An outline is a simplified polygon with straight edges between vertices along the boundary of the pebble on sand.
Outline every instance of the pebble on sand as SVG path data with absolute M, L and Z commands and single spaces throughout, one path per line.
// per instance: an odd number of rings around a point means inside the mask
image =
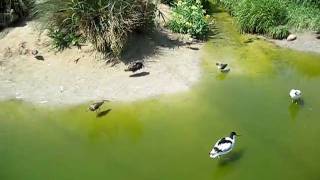
M 295 34 L 291 34 L 287 37 L 287 41 L 293 41 L 297 39 L 297 36 Z

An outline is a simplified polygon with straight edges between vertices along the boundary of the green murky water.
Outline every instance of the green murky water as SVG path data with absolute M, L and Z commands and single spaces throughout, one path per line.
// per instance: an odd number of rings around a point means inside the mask
M 182 180 L 210 179 L 221 180 L 257 180 L 284 179 L 299 180 L 303 179 L 312 180 L 320 180 L 320 154 L 319 132 L 320 128 L 320 56 L 316 55 L 280 49 L 262 40 L 255 40 L 251 43 L 242 43 L 249 37 L 239 35 L 233 26 L 230 18 L 224 13 L 217 14 L 219 28 L 222 33 L 208 43 L 205 48 L 203 65 L 204 73 L 201 81 L 189 92 L 176 95 L 163 96 L 158 99 L 125 104 L 111 103 L 103 109 L 112 109 L 107 115 L 98 118 L 93 114 L 85 111 L 87 105 L 58 109 L 38 107 L 22 102 L 0 102 L 0 180 L 64 180 L 110 179 L 114 180 L 135 179 L 161 180 L 165 179 Z M 233 152 L 218 160 L 209 159 L 208 153 L 217 139 L 233 130 L 242 134 Z M 302 107 L 290 104 L 287 92 L 293 87 L 303 90 L 305 103 Z M 216 72 L 214 63 L 219 60 L 230 63 L 232 70 L 228 75 L 222 75 Z

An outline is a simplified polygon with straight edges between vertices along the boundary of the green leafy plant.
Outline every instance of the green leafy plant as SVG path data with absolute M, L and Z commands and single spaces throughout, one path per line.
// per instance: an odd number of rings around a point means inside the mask
M 78 35 L 71 31 L 65 31 L 58 29 L 50 29 L 49 32 L 48 36 L 51 38 L 52 38 L 53 42 L 52 43 L 54 48 L 60 51 L 64 50 L 65 48 L 69 48 L 70 46 L 74 46 L 81 47 L 81 42 L 82 44 L 85 40 L 79 35 Z
M 169 27 L 172 31 L 180 33 L 189 34 L 197 38 L 202 38 L 206 36 L 209 31 L 209 20 L 208 16 L 205 16 L 205 10 L 203 10 L 203 7 L 200 0 L 178 0 L 173 9 L 172 19 L 171 19 L 169 23 Z

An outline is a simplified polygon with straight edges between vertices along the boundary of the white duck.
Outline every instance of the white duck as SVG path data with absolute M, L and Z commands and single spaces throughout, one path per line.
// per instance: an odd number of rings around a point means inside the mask
M 289 93 L 290 98 L 291 98 L 293 103 L 298 103 L 298 101 L 300 101 L 302 96 L 302 92 L 300 90 L 292 89 L 291 89 Z
M 235 133 L 237 132 L 232 132 L 231 131 L 230 136 L 226 137 L 223 138 L 218 140 L 214 146 L 209 154 L 210 158 L 215 159 L 213 158 L 220 157 L 222 155 L 229 153 L 233 148 L 235 144 L 236 136 L 239 136 Z

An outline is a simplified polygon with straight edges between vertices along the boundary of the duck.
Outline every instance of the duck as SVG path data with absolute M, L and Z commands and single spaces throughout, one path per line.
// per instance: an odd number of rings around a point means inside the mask
M 218 62 L 217 64 L 216 62 L 216 65 L 219 71 L 220 70 L 222 72 L 229 72 L 230 70 L 230 68 L 226 67 L 229 65 L 227 64 Z
M 139 70 L 143 68 L 144 66 L 145 65 L 141 62 L 136 62 L 136 63 L 129 65 L 127 69 L 124 70 L 127 71 L 132 71 L 134 73 Z
M 289 95 L 292 101 L 292 103 L 298 103 L 299 100 L 300 102 L 302 95 L 302 94 L 301 90 L 293 89 L 291 89 L 289 93 Z
M 103 100 L 101 101 L 100 101 L 93 103 L 89 105 L 88 110 L 92 111 L 93 112 L 98 111 L 100 108 L 104 103 L 105 102 L 109 102 L 109 100 Z
M 231 132 L 229 136 L 225 137 L 222 138 L 218 140 L 212 149 L 209 154 L 210 158 L 214 159 L 214 158 L 218 157 L 218 158 L 222 155 L 229 153 L 233 148 L 235 144 L 236 138 L 236 136 L 240 136 L 235 132 Z

